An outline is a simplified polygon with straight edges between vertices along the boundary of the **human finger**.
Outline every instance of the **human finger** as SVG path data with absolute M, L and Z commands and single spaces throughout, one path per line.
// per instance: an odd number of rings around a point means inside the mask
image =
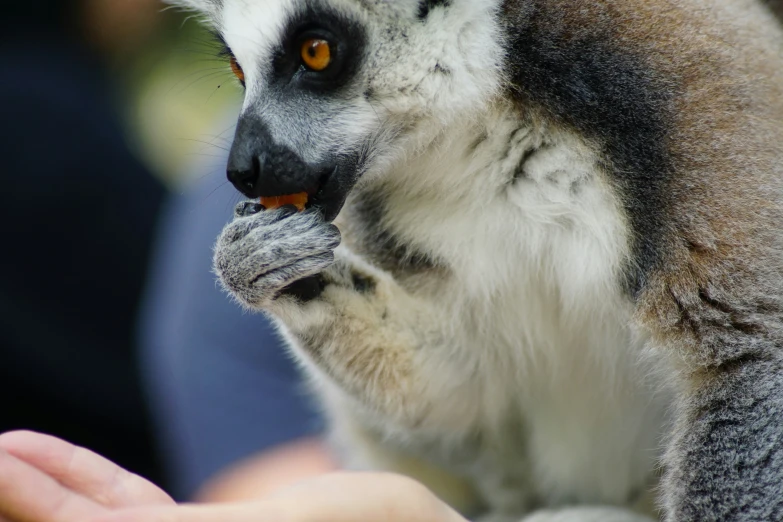
M 147 480 L 127 471 L 110 461 L 88 450 L 51 436 L 31 432 L 19 431 L 0 435 L 0 447 L 12 455 L 47 474 L 67 488 L 97 503 L 110 508 L 127 508 L 151 505 L 174 505 L 173 500 L 159 488 Z
M 5 451 L 0 448 L 0 516 L 14 522 L 80 522 L 97 516 L 107 512 L 106 508 L 73 492 L 42 471 Z

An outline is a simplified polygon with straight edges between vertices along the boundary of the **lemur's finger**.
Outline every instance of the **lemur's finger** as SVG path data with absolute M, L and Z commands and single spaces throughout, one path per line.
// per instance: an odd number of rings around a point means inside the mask
M 260 212 L 264 210 L 264 207 L 260 203 L 253 201 L 245 201 L 240 203 L 235 207 L 234 216 L 238 218 L 251 216 Z
M 243 273 L 252 274 L 252 277 L 258 277 L 267 272 L 292 265 L 294 262 L 333 251 L 340 243 L 340 234 L 332 224 L 329 229 L 312 229 L 294 237 L 282 237 L 275 240 L 273 245 L 259 241 L 252 247 L 247 248 L 255 250 L 248 253 L 244 261 L 239 263 L 237 270 Z
M 260 212 L 255 212 L 255 205 L 249 202 L 245 202 L 238 205 L 234 212 L 237 219 L 225 227 L 218 241 L 218 247 L 224 247 L 229 246 L 245 237 L 254 229 L 272 227 L 298 213 L 294 206 L 285 206 L 277 209 Z M 307 214 L 307 216 L 314 217 L 314 213 Z
M 13 432 L 0 436 L 0 449 L 36 468 L 61 484 L 66 488 L 98 504 L 111 508 L 120 508 L 159 504 L 173 504 L 171 498 L 160 489 L 148 481 L 123 469 L 110 461 L 88 450 L 50 436 L 27 432 Z
M 267 272 L 255 281 L 251 280 L 245 285 L 232 287 L 233 292 L 245 302 L 253 306 L 260 306 L 283 295 L 297 296 L 303 299 L 304 295 L 298 295 L 295 288 L 292 292 L 285 291 L 294 283 L 321 272 L 334 262 L 334 255 L 331 251 L 301 259 L 289 265 Z

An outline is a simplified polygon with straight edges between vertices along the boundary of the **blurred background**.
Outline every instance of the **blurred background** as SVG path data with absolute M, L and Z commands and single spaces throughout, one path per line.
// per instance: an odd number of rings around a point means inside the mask
M 51 433 L 90 448 L 170 489 L 181 487 L 181 496 L 189 496 L 199 484 L 172 485 L 170 457 L 161 449 L 178 443 L 162 436 L 153 419 L 166 415 L 146 385 L 139 356 L 140 310 L 150 292 L 151 262 L 167 201 L 201 183 L 197 198 L 209 204 L 214 193 L 223 191 L 219 205 L 227 221 L 237 196 L 228 190 L 222 175 L 242 94 L 213 38 L 189 14 L 167 8 L 156 0 L 39 0 L 5 7 L 0 23 L 0 176 L 0 228 L 3 245 L 0 249 L 0 432 L 23 428 Z M 211 284 L 206 250 L 201 278 Z

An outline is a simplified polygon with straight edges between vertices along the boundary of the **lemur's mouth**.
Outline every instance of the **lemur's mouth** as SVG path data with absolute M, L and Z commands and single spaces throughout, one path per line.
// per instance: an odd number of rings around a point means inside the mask
M 349 194 L 358 179 L 356 166 L 347 162 L 335 166 L 322 174 L 317 184 L 317 189 L 312 193 L 308 193 L 307 208 L 315 208 L 321 211 L 326 221 L 333 221 L 342 209 Z
M 288 191 L 269 189 L 265 192 L 272 195 L 260 196 L 260 202 L 266 209 L 274 209 L 288 205 L 294 205 L 300 211 L 306 208 L 313 208 L 319 210 L 327 221 L 332 221 L 336 218 L 343 206 L 351 189 L 355 184 L 356 176 L 352 173 L 356 170 L 351 168 L 347 165 L 337 165 L 322 170 L 314 182 L 300 192 L 290 193 L 292 189 L 297 189 L 296 185 L 288 185 Z
M 304 188 L 301 192 L 286 194 L 277 189 L 278 194 L 272 195 L 260 196 L 260 202 L 266 209 L 275 209 L 283 206 L 294 205 L 300 212 L 306 208 L 314 208 L 320 210 L 326 220 L 331 221 L 337 216 L 343 205 L 348 193 L 352 187 L 353 183 L 346 184 L 344 179 L 340 175 L 341 170 L 339 166 L 333 166 L 321 171 L 314 183 L 310 183 L 308 188 Z M 288 185 L 289 190 L 295 186 Z M 270 189 L 267 193 L 274 191 Z

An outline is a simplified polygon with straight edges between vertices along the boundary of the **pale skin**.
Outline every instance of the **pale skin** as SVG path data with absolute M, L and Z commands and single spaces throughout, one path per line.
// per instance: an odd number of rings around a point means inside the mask
M 338 470 L 338 465 L 325 443 L 318 437 L 295 440 L 261 452 L 256 455 L 248 457 L 211 477 L 200 489 L 194 498 L 198 503 L 235 502 L 261 499 L 283 488 L 310 478 Z
M 28 432 L 15 432 L 0 436 L 0 522 L 355 522 L 467 522 L 417 482 L 397 475 L 373 473 L 332 473 L 309 479 L 253 502 L 219 503 L 179 505 L 155 485 L 122 469 L 111 462 L 87 450 L 52 437 Z

